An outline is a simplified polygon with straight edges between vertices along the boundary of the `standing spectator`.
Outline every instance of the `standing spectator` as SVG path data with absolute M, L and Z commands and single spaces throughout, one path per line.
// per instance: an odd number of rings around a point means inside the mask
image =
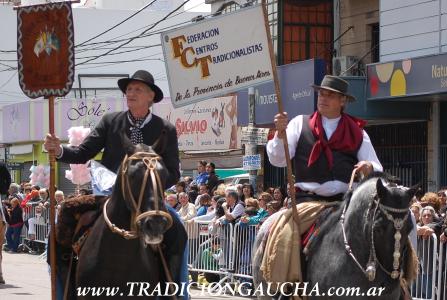
M 441 207 L 439 210 L 440 215 L 443 217 L 447 216 L 446 215 L 447 207 L 447 189 L 440 189 L 437 194 L 440 201 Z
M 286 194 L 283 188 L 281 187 L 275 187 L 274 189 L 273 196 L 273 200 L 276 201 L 277 201 L 283 205 L 283 202 L 286 196 Z
M 178 201 L 178 197 L 177 194 L 168 194 L 166 197 L 166 201 L 169 206 L 174 209 L 178 212 L 179 211 L 181 206 Z
M 195 204 L 195 200 L 196 201 L 199 194 L 199 191 L 198 186 L 194 183 L 189 186 L 189 191 L 187 192 L 189 200 L 189 202 Z
M 253 225 L 260 224 L 269 216 L 267 210 L 267 204 L 273 201 L 273 197 L 268 193 L 264 192 L 260 194 L 258 198 L 258 202 L 259 208 L 256 215 L 255 216 L 251 216 L 248 218 L 243 219 L 245 220 L 241 220 L 241 222 L 248 223 L 248 225 Z
M 23 224 L 23 218 L 22 216 L 23 212 L 20 206 L 20 202 L 18 198 L 14 197 L 11 201 L 11 207 L 7 208 L 6 209 L 5 217 L 8 224 L 9 225 L 6 232 L 7 246 L 9 250 L 16 253 L 20 242 L 20 237 L 21 231 Z
M 3 206 L 4 205 L 0 204 L 0 284 L 5 284 L 5 281 L 3 277 L 2 268 L 2 254 L 4 241 L 5 237 L 6 229 L 6 220 L 4 211 Z
M 206 169 L 207 162 L 203 160 L 199 160 L 201 161 L 198 161 L 197 168 L 198 174 L 194 180 L 197 185 L 204 184 L 207 182 L 209 175 L 206 171 L 205 169 Z
M 182 192 L 186 192 L 186 185 L 185 181 L 181 181 L 177 182 L 177 183 L 175 187 L 176 193 L 178 194 Z
M 207 182 L 206 182 L 210 195 L 212 195 L 214 191 L 217 187 L 219 179 L 215 172 L 215 164 L 211 162 L 208 162 L 206 166 L 206 172 L 207 172 L 209 176 Z
M 9 171 L 4 163 L 0 163 L 0 194 L 2 195 L 6 195 L 10 186 L 11 182 L 11 176 Z M 0 271 L 0 276 L 1 274 L 1 269 Z
M 236 187 L 236 189 L 239 199 L 242 199 L 243 195 L 243 185 L 241 184 L 237 184 Z
M 246 200 L 254 197 L 254 190 L 251 184 L 249 183 L 244 183 L 242 186 L 242 195 L 240 199 L 245 203 Z
M 49 207 L 50 203 L 50 199 L 49 194 L 46 188 L 41 188 L 39 191 L 40 203 L 42 203 L 45 207 Z
M 198 208 L 200 205 L 200 200 L 201 196 L 205 194 L 209 194 L 208 187 L 206 184 L 200 184 L 198 188 L 199 189 L 198 196 L 197 196 L 195 201 L 194 202 L 195 207 Z
M 208 195 L 210 194 L 202 194 L 200 198 L 200 205 L 197 211 L 197 216 L 201 216 L 206 215 L 211 204 L 211 197 Z
M 434 209 L 436 213 L 438 213 L 441 207 L 441 202 L 437 194 L 438 193 L 428 192 L 426 193 L 425 193 L 420 202 L 422 207 L 429 206 L 430 206 Z
M 10 196 L 13 195 L 18 195 L 21 199 L 25 198 L 22 196 L 24 195 L 20 193 L 20 187 L 19 185 L 15 183 L 11 183 L 9 187 L 8 192 Z
M 224 215 L 221 219 L 221 224 L 225 224 L 229 222 L 233 222 L 240 218 L 243 214 L 245 209 L 245 204 L 241 201 L 239 200 L 239 196 L 237 192 L 229 190 L 226 194 L 226 201 L 227 205 L 224 209 Z
M 189 220 L 195 217 L 196 215 L 196 209 L 194 205 L 195 204 L 190 203 L 188 197 L 188 195 L 184 192 L 183 192 L 179 194 L 179 201 L 181 206 L 179 210 L 179 213 L 180 217 L 184 222 Z
M 410 210 L 412 211 L 416 221 L 416 224 L 419 224 L 420 222 L 420 212 L 422 208 L 420 204 L 417 202 L 416 202 L 411 205 Z

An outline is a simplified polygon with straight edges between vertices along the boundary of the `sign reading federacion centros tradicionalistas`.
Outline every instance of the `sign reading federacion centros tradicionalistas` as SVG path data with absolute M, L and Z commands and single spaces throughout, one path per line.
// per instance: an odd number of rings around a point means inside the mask
M 241 9 L 235 12 L 216 17 L 177 29 L 165 32 L 161 36 L 166 67 L 169 81 L 170 95 L 174 107 L 184 106 L 192 103 L 237 91 L 254 85 L 273 80 L 272 64 L 270 58 L 267 35 L 264 23 L 264 13 L 261 4 L 249 8 Z

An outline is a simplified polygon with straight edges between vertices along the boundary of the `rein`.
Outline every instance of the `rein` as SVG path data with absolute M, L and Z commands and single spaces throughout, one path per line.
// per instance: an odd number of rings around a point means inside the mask
M 120 176 L 122 188 L 123 197 L 132 208 L 131 215 L 130 230 L 126 230 L 118 227 L 110 221 L 107 215 L 107 205 L 110 199 L 107 200 L 103 207 L 103 213 L 104 219 L 110 230 L 126 239 L 134 239 L 139 237 L 138 231 L 139 221 L 147 217 L 156 216 L 162 216 L 168 219 L 168 228 L 172 227 L 173 221 L 169 213 L 160 209 L 158 200 L 161 200 L 161 192 L 163 191 L 160 177 L 156 168 L 158 162 L 161 158 L 157 154 L 146 152 L 137 152 L 129 157 L 126 155 L 122 163 Z M 138 198 L 138 202 L 136 202 L 133 194 L 130 188 L 130 184 L 129 177 L 127 173 L 128 163 L 134 160 L 140 160 L 145 164 L 146 169 Z M 141 213 L 141 206 L 145 190 L 147 185 L 149 174 L 151 175 L 151 181 L 154 193 L 154 202 L 155 210 L 151 210 Z
M 374 281 L 376 274 L 376 264 L 388 275 L 393 279 L 398 279 L 401 274 L 399 270 L 400 262 L 400 246 L 401 234 L 400 232 L 409 214 L 407 208 L 399 209 L 387 206 L 380 203 L 380 199 L 377 194 L 376 194 L 368 209 L 367 217 L 368 216 L 374 202 L 375 206 L 372 220 L 371 231 L 370 256 L 365 269 L 363 267 L 353 253 L 352 249 L 348 242 L 344 222 L 346 213 L 350 200 L 347 201 L 343 209 L 340 221 L 342 228 L 345 249 L 350 257 L 352 258 L 355 263 L 368 279 L 370 281 Z M 376 254 L 374 242 L 374 221 L 378 210 L 382 212 L 389 221 L 393 222 L 395 231 L 394 238 L 395 239 L 393 257 L 393 271 L 389 272 L 385 268 L 380 262 L 377 257 Z M 356 167 L 352 173 L 349 185 L 348 191 L 352 191 L 352 184 L 358 169 Z M 403 218 L 395 218 L 389 213 L 393 213 L 406 214 Z

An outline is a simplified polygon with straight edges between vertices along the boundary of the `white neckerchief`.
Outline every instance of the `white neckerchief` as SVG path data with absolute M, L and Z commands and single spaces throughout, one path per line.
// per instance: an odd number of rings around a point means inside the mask
M 322 124 L 326 134 L 327 140 L 329 140 L 336 129 L 341 118 L 341 116 L 338 117 L 333 119 L 330 119 L 326 117 L 322 116 Z

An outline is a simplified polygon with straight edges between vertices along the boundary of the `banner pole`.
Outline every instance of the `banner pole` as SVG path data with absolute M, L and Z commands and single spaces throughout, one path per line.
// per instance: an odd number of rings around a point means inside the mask
M 277 71 L 277 66 L 272 44 L 272 39 L 268 20 L 268 16 L 266 0 L 262 0 L 262 3 L 264 15 L 264 22 L 266 30 L 268 41 L 268 45 L 272 67 L 275 90 L 277 97 L 277 101 L 278 109 L 279 113 L 284 113 L 281 94 L 280 90 L 280 86 Z M 292 168 L 289 151 L 287 135 L 284 135 L 283 142 L 287 167 L 287 180 L 289 185 L 291 201 L 292 205 L 292 212 L 294 220 L 298 224 L 299 217 L 297 212 L 296 205 L 295 193 L 294 184 L 294 178 L 292 172 Z
M 56 300 L 56 256 L 55 225 L 56 203 L 54 195 L 55 193 L 55 152 L 51 150 L 49 153 L 50 175 L 49 193 L 50 201 L 50 239 L 49 244 L 51 276 L 51 299 Z M 53 136 L 55 132 L 54 119 L 54 96 L 48 96 L 49 114 L 49 133 Z

